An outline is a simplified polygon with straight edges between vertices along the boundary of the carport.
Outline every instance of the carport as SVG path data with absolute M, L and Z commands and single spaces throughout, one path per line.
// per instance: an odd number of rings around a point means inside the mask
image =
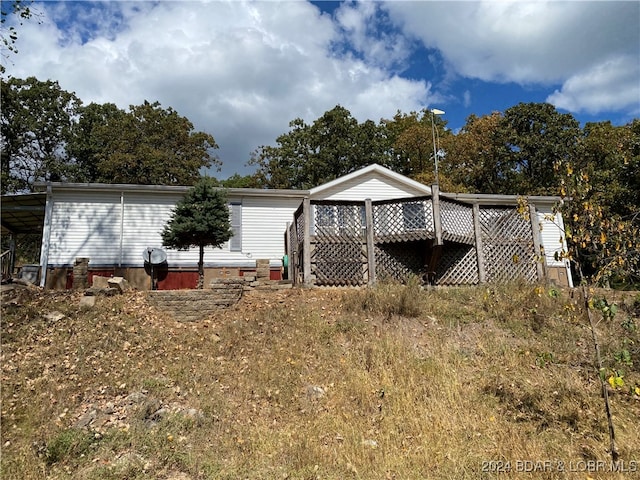
M 10 279 L 14 272 L 16 257 L 16 236 L 22 234 L 38 234 L 42 237 L 44 226 L 47 193 L 31 193 L 29 194 L 3 195 L 1 199 L 1 232 L 3 239 L 8 237 L 8 241 L 3 243 L 3 248 L 8 245 L 7 249 L 1 252 L 1 261 L 2 282 Z

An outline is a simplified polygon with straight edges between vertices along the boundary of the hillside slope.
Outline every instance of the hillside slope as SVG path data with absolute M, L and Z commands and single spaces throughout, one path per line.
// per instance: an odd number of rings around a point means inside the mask
M 80 308 L 81 293 L 28 291 L 3 296 L 1 336 L 2 346 L 1 478 L 6 479 L 246 479 L 627 478 L 640 478 L 640 355 L 640 295 L 595 292 L 593 310 L 608 387 L 621 471 L 612 473 L 609 435 L 591 333 L 579 293 L 523 284 L 430 290 L 385 284 L 370 290 L 312 289 L 246 294 L 236 306 L 198 322 L 180 323 L 149 306 L 144 293 L 132 292 L 116 297 L 99 297 L 94 308 Z

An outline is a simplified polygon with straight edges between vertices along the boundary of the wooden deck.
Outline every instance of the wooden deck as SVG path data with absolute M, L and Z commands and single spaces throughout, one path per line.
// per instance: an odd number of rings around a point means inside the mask
M 543 278 L 543 267 L 538 260 L 539 252 L 538 230 L 535 221 L 535 206 L 530 206 L 529 219 L 518 213 L 517 206 L 489 206 L 450 200 L 440 200 L 437 194 L 433 197 L 411 198 L 377 202 L 324 201 L 315 203 L 308 199 L 300 206 L 287 233 L 287 241 L 294 282 L 321 285 L 358 285 L 375 283 L 377 274 L 402 280 L 411 275 L 417 275 L 433 283 L 445 285 L 473 284 L 517 278 L 524 278 L 531 281 Z

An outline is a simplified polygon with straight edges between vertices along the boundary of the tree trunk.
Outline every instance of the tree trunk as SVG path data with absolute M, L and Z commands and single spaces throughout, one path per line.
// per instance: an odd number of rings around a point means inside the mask
M 204 247 L 202 244 L 199 248 L 199 254 L 198 271 L 199 277 L 197 287 L 197 289 L 203 289 L 204 285 Z

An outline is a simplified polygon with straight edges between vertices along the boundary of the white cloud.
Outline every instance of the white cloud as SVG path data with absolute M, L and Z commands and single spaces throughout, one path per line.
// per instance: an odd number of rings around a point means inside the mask
M 571 111 L 585 111 L 592 114 L 597 112 L 622 110 L 635 107 L 631 114 L 636 115 L 640 114 L 640 59 L 634 56 L 618 56 L 577 74 L 567 80 L 560 91 L 557 90 L 547 98 L 548 102 L 553 104 L 557 107 Z
M 438 48 L 453 69 L 462 75 L 487 81 L 540 82 L 554 83 L 563 80 L 575 72 L 610 56 L 611 51 L 637 51 L 640 34 L 638 30 L 640 7 L 637 2 L 576 2 L 538 1 L 534 2 L 481 1 L 477 2 L 387 2 L 386 6 L 392 18 L 403 25 L 406 32 L 415 35 L 427 46 Z
M 389 29 L 378 3 L 372 2 L 350 3 L 341 4 L 336 13 L 337 24 L 345 33 L 345 41 L 349 42 L 348 48 L 353 50 L 360 54 L 368 64 L 380 66 L 384 68 L 402 68 L 410 55 L 411 49 L 409 44 L 401 32 Z
M 470 105 L 471 105 L 471 93 L 469 90 L 465 90 L 463 93 L 463 104 L 466 108 L 467 107 Z
M 638 62 L 640 39 L 640 3 L 627 1 L 592 2 L 588 1 L 556 1 L 400 2 L 389 1 L 385 5 L 391 17 L 409 34 L 413 35 L 429 48 L 437 48 L 454 75 L 491 82 L 512 82 L 522 85 L 544 85 L 551 86 L 567 82 L 564 87 L 565 95 L 573 98 L 573 107 L 577 110 L 598 111 L 599 105 L 614 104 L 627 109 L 637 107 L 638 98 L 621 89 L 614 75 L 609 76 L 610 83 L 601 75 L 599 81 L 585 81 L 583 72 L 602 72 L 611 66 L 611 56 L 627 58 L 626 62 Z M 603 95 L 603 88 L 608 94 L 606 103 L 597 99 Z M 580 83 L 580 96 L 573 93 Z
M 17 77 L 35 76 L 41 80 L 54 79 L 66 90 L 73 91 L 85 102 L 115 103 L 122 108 L 156 100 L 190 119 L 197 129 L 211 133 L 221 147 L 218 153 L 224 164 L 221 178 L 236 172 L 243 173 L 251 151 L 263 144 L 272 144 L 277 136 L 287 131 L 289 121 L 300 116 L 309 123 L 339 103 L 360 120 L 390 118 L 399 110 L 415 110 L 429 103 L 430 86 L 424 81 L 403 79 L 362 58 L 335 55 L 332 46 L 343 32 L 331 18 L 307 2 L 110 2 L 105 9 L 87 7 L 75 12 L 76 2 L 59 2 L 51 10 L 48 3 L 35 5 L 42 13 L 41 24 L 30 22 L 21 27 L 18 53 L 7 66 L 8 73 Z M 369 19 L 365 8 L 360 14 Z

